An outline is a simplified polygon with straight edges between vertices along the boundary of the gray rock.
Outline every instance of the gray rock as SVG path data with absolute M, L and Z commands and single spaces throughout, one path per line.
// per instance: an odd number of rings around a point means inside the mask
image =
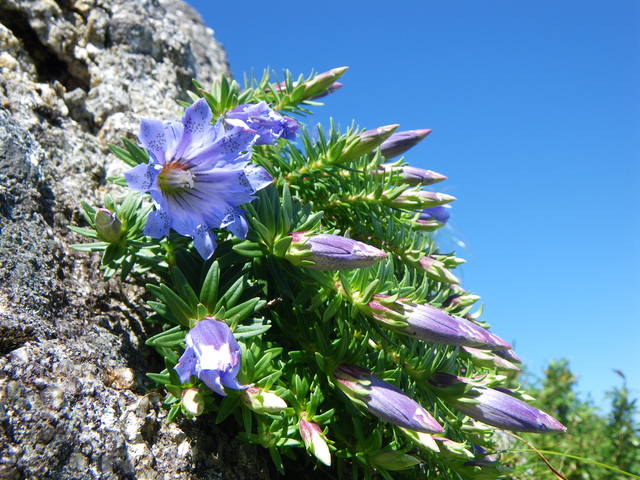
M 183 96 L 194 76 L 207 85 L 218 75 L 228 72 L 225 53 L 194 11 L 179 0 L 1 0 L 0 5 L 0 479 L 151 479 L 268 478 L 267 462 L 262 451 L 237 441 L 232 434 L 204 419 L 167 424 L 160 394 L 150 389 L 143 372 L 160 370 L 159 359 L 143 345 L 148 332 L 139 303 L 140 287 L 102 282 L 97 257 L 73 252 L 67 245 L 81 241 L 65 227 L 82 222 L 78 207 L 80 199 L 99 204 L 107 191 L 117 196 L 124 193 L 106 183 L 106 176 L 123 169 L 106 146 L 124 136 L 135 137 L 140 117 L 166 118 L 180 115 L 175 99 Z

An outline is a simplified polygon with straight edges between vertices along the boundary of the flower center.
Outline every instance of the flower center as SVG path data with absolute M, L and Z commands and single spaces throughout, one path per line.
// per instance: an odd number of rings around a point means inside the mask
M 163 193 L 174 193 L 181 190 L 192 189 L 194 186 L 194 175 L 188 168 L 176 162 L 172 162 L 165 165 L 160 173 L 158 177 L 159 186 Z

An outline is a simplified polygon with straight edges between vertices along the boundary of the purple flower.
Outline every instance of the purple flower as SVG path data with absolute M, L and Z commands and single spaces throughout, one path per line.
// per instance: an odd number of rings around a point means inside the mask
M 286 255 L 287 259 L 293 263 L 313 269 L 334 271 L 368 267 L 373 265 L 387 257 L 387 253 L 365 243 L 337 235 L 327 234 L 310 235 L 304 232 L 296 232 L 291 234 L 293 240 Z
M 413 130 L 398 132 L 391 135 L 388 139 L 384 141 L 380 147 L 381 153 L 385 159 L 390 159 L 398 156 L 407 151 L 421 141 L 433 131 L 430 129 L 419 129 L 417 130 Z
M 239 125 L 238 121 L 257 132 L 258 136 L 256 143 L 258 145 L 274 144 L 277 139 L 281 138 L 290 140 L 295 138 L 296 133 L 300 126 L 293 118 L 283 116 L 271 109 L 266 102 L 263 101 L 257 104 L 250 104 L 240 105 L 229 112 L 225 115 L 226 123 L 233 126 Z
M 375 377 L 367 370 L 353 365 L 340 365 L 333 374 L 338 386 L 349 398 L 362 405 L 373 415 L 383 420 L 393 424 L 413 431 L 429 433 L 439 433 L 444 431 L 440 424 L 423 408 L 416 402 L 394 386 Z
M 419 220 L 428 220 L 432 219 L 442 224 L 446 224 L 451 216 L 449 211 L 451 207 L 448 204 L 439 206 L 428 208 L 423 209 L 420 215 Z
M 403 298 L 388 304 L 386 295 L 374 295 L 373 299 L 368 305 L 369 314 L 385 326 L 405 334 L 412 335 L 422 340 L 439 344 L 479 347 L 490 349 L 506 349 L 511 348 L 508 343 L 468 320 L 460 317 L 450 315 L 443 311 L 427 304 L 419 305 Z
M 239 384 L 236 378 L 241 366 L 241 351 L 240 347 L 226 323 L 208 317 L 198 322 L 189 332 L 186 336 L 186 348 L 175 369 L 182 383 L 188 382 L 191 376 L 195 376 L 202 380 L 211 390 L 223 396 L 227 395 L 223 387 L 239 390 L 247 387 Z
M 499 356 L 508 361 L 521 364 L 522 363 L 522 359 L 516 354 L 514 350 L 504 350 L 500 351 L 496 351 L 495 353 Z
M 521 432 L 542 433 L 556 431 L 567 431 L 565 427 L 553 417 L 508 394 L 496 389 L 476 385 L 467 379 L 444 373 L 437 373 L 429 382 L 439 388 L 451 387 L 457 390 L 462 384 L 469 386 L 462 395 L 453 395 L 449 400 L 457 409 L 474 419 L 495 427 L 507 430 Z
M 239 238 L 245 238 L 248 230 L 248 225 L 243 213 L 238 207 L 253 200 L 255 192 L 267 186 L 273 179 L 263 168 L 249 163 L 251 148 L 257 137 L 256 132 L 243 125 L 233 126 L 227 130 L 221 122 L 211 125 L 212 112 L 203 98 L 188 107 L 181 122 L 163 122 L 156 120 L 142 119 L 138 140 L 148 151 L 151 158 L 149 164 L 140 164 L 124 174 L 128 184 L 134 190 L 149 193 L 158 207 L 147 218 L 144 234 L 156 238 L 165 236 L 170 228 L 183 235 L 192 237 L 196 249 L 204 259 L 210 258 L 217 244 L 211 228 L 226 228 Z

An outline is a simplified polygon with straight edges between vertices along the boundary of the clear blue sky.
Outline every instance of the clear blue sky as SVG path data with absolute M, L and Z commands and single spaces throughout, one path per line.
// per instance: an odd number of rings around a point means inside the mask
M 213 2 L 209 0 L 190 0 L 227 50 L 233 74 L 241 80 L 243 72 L 289 68 L 296 74 L 348 65 L 344 88 L 330 97 L 314 119 L 323 122 L 331 115 L 345 127 L 355 118 L 363 128 L 400 122 L 401 129 L 432 128 L 433 134 L 406 156 L 416 166 L 435 170 L 450 176 L 440 190 L 456 195 L 450 229 L 440 234 L 445 242 L 457 237 L 467 245 L 457 253 L 470 261 L 460 269 L 463 285 L 484 298 L 486 316 L 495 331 L 515 344 L 532 371 L 538 374 L 549 360 L 567 356 L 580 380 L 579 387 L 602 403 L 604 390 L 620 383 L 612 368 L 623 369 L 636 393 L 640 390 L 640 56 L 640 4 L 635 0 L 614 0 L 605 3 L 588 0 L 517 2 L 509 0 L 439 2 L 431 1 Z

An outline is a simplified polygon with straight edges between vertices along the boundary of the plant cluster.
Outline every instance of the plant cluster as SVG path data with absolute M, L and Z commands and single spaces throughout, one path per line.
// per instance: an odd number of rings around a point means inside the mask
M 447 223 L 452 196 L 423 188 L 447 179 L 443 174 L 409 166 L 401 155 L 428 135 L 430 130 L 397 131 L 397 124 L 371 129 L 305 128 L 290 115 L 305 117 L 321 98 L 336 90 L 345 67 L 323 73 L 295 79 L 287 72 L 281 82 L 267 73 L 260 79 L 246 79 L 244 88 L 223 77 L 208 90 L 196 82 L 181 121 L 142 120 L 137 144 L 128 140 L 111 150 L 132 168 L 114 182 L 132 190 L 117 201 L 108 196 L 102 209 L 83 204 L 88 226 L 71 229 L 96 241 L 75 246 L 78 250 L 102 252 L 103 274 L 147 283 L 149 322 L 158 332 L 146 341 L 164 360 L 166 369 L 147 375 L 166 392 L 168 419 L 209 415 L 219 422 L 234 418 L 245 440 L 267 448 L 278 471 L 284 471 L 283 456 L 299 459 L 304 450 L 321 465 L 332 466 L 339 477 L 489 479 L 510 477 L 509 469 L 492 454 L 497 449 L 495 431 L 558 432 L 566 429 L 559 421 L 525 402 L 531 397 L 508 381 L 518 369 L 519 358 L 473 309 L 479 297 L 463 289 L 453 271 L 465 260 L 439 250 L 430 233 Z

